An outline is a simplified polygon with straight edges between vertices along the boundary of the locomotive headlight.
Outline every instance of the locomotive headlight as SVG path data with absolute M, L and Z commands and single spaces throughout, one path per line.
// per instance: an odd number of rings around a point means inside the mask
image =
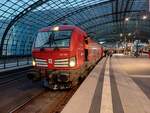
M 32 60 L 32 66 L 35 66 L 36 64 L 35 60 Z
M 59 31 L 59 26 L 55 26 L 53 29 L 53 31 Z
M 76 59 L 77 58 L 74 57 L 70 58 L 69 66 L 72 67 L 74 67 L 76 64 Z

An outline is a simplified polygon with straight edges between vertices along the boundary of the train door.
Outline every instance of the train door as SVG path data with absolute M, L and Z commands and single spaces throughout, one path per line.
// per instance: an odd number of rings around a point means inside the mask
M 84 39 L 84 51 L 85 59 L 84 57 L 85 61 L 88 61 L 88 53 L 89 55 L 88 48 L 89 50 L 88 45 L 89 47 L 88 40 L 88 36 L 85 36 Z

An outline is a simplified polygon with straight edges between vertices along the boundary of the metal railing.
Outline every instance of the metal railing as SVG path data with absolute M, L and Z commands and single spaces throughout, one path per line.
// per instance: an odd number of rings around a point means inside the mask
M 32 57 L 30 56 L 8 56 L 10 57 L 6 56 L 4 56 L 0 58 L 0 70 L 4 69 L 17 67 L 21 66 L 30 65 L 32 64 Z

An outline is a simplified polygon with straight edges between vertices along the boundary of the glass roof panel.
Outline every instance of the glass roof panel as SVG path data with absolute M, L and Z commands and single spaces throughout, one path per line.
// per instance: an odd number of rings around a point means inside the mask
M 0 54 L 4 51 L 3 53 L 11 55 L 16 54 L 20 54 L 19 51 L 21 49 L 16 49 L 17 53 L 11 52 L 13 46 L 23 49 L 25 53 L 20 53 L 23 54 L 30 53 L 26 51 L 32 50 L 31 49 L 33 41 L 36 36 L 39 29 L 46 26 L 51 25 L 56 25 L 66 23 L 74 25 L 81 27 L 88 32 L 102 32 L 107 34 L 107 32 L 112 33 L 116 32 L 121 32 L 125 24 L 124 20 L 127 16 L 133 19 L 137 19 L 140 17 L 136 15 L 141 15 L 148 10 L 148 0 L 0 0 Z M 141 23 L 141 27 L 145 27 L 144 31 L 148 32 L 147 28 L 147 24 Z M 127 23 L 131 24 L 129 30 L 134 29 L 135 22 Z M 24 48 L 22 43 L 26 43 L 24 44 L 28 49 Z

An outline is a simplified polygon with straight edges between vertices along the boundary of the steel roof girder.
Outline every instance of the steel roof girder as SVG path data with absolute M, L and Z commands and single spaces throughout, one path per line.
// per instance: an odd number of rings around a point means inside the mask
M 2 55 L 3 48 L 5 37 L 6 37 L 8 32 L 13 25 L 21 18 L 29 12 L 41 5 L 49 1 L 50 0 L 40 0 L 32 4 L 17 15 L 12 19 L 6 28 L 3 34 L 0 45 L 0 55 Z
M 75 25 L 79 26 L 77 25 L 82 25 L 86 23 L 87 22 L 92 21 L 92 20 L 101 18 L 109 16 L 116 15 L 124 13 L 124 11 L 120 11 L 122 12 L 112 13 L 110 13 L 102 15 L 100 15 L 96 17 L 91 18 L 87 20 L 77 24 Z M 144 10 L 134 10 L 132 11 L 127 11 L 127 13 L 135 12 L 139 12 Z
M 73 15 L 81 12 L 86 10 L 90 8 L 97 7 L 98 6 L 107 4 L 112 2 L 116 0 L 108 0 L 110 1 L 101 2 L 96 4 L 83 7 L 69 13 L 65 15 L 64 15 L 61 17 L 55 20 L 48 25 L 52 25 L 59 21 L 60 21 L 64 18 L 68 16 L 72 16 Z

